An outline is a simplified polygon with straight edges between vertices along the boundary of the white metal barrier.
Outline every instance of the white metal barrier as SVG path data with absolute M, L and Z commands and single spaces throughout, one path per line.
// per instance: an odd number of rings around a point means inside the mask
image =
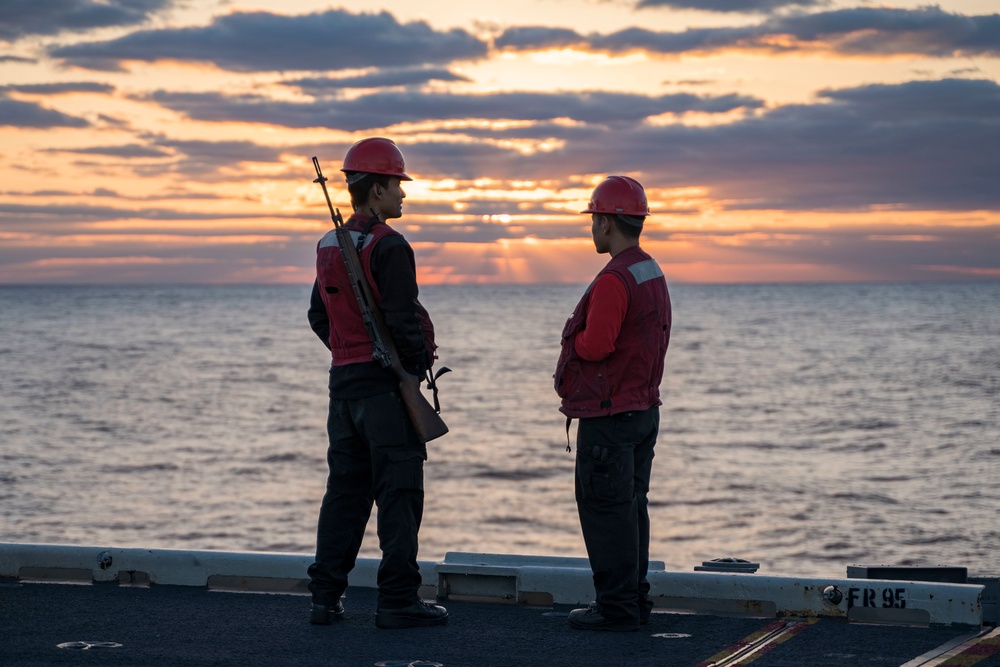
M 706 613 L 734 613 L 767 616 L 841 617 L 849 621 L 948 625 L 981 627 L 983 585 L 864 579 L 824 579 L 710 572 L 666 572 L 662 562 L 653 562 L 648 576 L 651 597 L 658 608 Z M 305 592 L 311 555 L 249 552 L 229 552 L 0 543 L 0 577 L 25 581 L 81 581 L 196 586 L 213 588 L 281 592 Z M 587 604 L 594 596 L 591 570 L 587 559 L 487 554 L 448 553 L 442 562 L 420 562 L 424 593 L 444 598 L 486 598 L 533 604 Z M 361 558 L 351 574 L 351 586 L 375 587 L 378 559 Z
M 82 581 L 194 586 L 285 592 L 304 591 L 307 580 L 307 569 L 313 560 L 312 555 L 279 553 L 123 548 L 92 546 L 0 543 L 0 577 L 34 581 Z M 351 575 L 351 585 L 375 588 L 379 560 L 360 557 Z M 420 562 L 424 585 L 436 584 L 432 562 Z

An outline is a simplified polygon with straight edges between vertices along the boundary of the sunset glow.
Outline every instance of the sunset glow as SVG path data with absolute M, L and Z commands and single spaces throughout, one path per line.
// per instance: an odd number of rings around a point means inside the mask
M 948 0 L 932 7 L 908 0 L 877 6 L 861 2 L 796 0 L 732 3 L 743 11 L 718 11 L 711 0 L 513 0 L 507 3 L 397 3 L 225 0 L 80 0 L 68 14 L 56 3 L 17 4 L 0 14 L 0 283 L 311 282 L 315 243 L 331 223 L 309 159 L 319 156 L 336 206 L 350 208 L 339 170 L 347 146 L 366 136 L 391 136 L 403 150 L 413 182 L 404 184 L 403 218 L 393 223 L 414 245 L 422 283 L 587 282 L 607 258 L 595 254 L 584 209 L 593 186 L 609 173 L 629 174 L 646 186 L 652 212 L 642 238 L 671 281 L 722 282 L 997 280 L 1000 274 L 1000 15 L 986 0 Z

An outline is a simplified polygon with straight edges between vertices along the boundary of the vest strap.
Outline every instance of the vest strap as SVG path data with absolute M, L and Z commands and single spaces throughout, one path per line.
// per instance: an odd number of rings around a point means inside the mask
M 357 253 L 360 255 L 364 245 L 365 240 L 375 222 L 380 219 L 374 209 L 370 208 L 372 213 L 372 217 L 362 229 L 356 245 Z

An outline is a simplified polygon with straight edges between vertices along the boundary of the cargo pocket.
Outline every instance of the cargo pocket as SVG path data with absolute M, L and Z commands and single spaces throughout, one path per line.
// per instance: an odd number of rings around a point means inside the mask
M 364 411 L 362 423 L 364 434 L 371 448 L 377 468 L 381 469 L 384 482 L 391 488 L 399 490 L 423 490 L 423 462 L 427 457 L 427 447 L 421 443 L 408 419 L 402 400 L 397 391 L 363 399 Z
M 632 469 L 632 459 L 630 453 L 614 446 L 609 448 L 596 445 L 584 448 L 579 454 L 580 460 L 580 470 L 583 494 L 586 499 L 594 503 L 613 504 L 628 501 L 633 495 L 634 477 Z
M 395 448 L 386 451 L 388 474 L 393 488 L 397 490 L 423 491 L 423 462 L 426 458 L 426 452 L 417 451 Z

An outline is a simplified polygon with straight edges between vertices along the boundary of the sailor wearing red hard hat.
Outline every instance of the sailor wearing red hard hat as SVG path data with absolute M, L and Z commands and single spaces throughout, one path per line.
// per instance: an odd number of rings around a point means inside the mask
M 308 314 L 311 328 L 331 351 L 327 456 L 329 475 L 318 521 L 316 559 L 308 570 L 312 600 L 310 622 L 326 625 L 342 617 L 345 611 L 340 599 L 348 585 L 348 575 L 354 567 L 374 501 L 378 508 L 377 529 L 382 556 L 377 576 L 378 596 L 375 624 L 382 629 L 446 624 L 449 615 L 443 607 L 423 602 L 417 593 L 422 581 L 417 561 L 418 535 L 423 509 L 423 464 L 428 455 L 409 418 L 400 397 L 398 376 L 373 359 L 373 349 L 334 231 L 330 231 L 318 243 L 315 281 Z M 404 237 L 385 222 L 402 216 L 404 193 L 400 182 L 410 180 L 401 151 L 392 140 L 378 137 L 361 140 L 349 148 L 342 165 L 354 212 L 345 223 L 356 245 L 363 270 L 405 370 L 422 378 L 433 363 L 435 347 L 432 322 L 419 301 L 414 254 Z
M 640 247 L 639 238 L 649 209 L 642 184 L 628 176 L 612 175 L 596 186 L 585 212 L 591 214 L 593 241 L 597 252 L 612 256 L 588 288 L 562 331 L 562 347 L 555 375 L 555 389 L 562 400 L 560 409 L 567 417 L 567 433 L 571 419 L 579 418 L 576 447 L 575 492 L 581 527 L 593 573 L 596 599 L 590 607 L 571 611 L 568 623 L 578 629 L 631 631 L 648 621 L 652 606 L 647 578 L 650 530 L 647 500 L 655 442 L 659 426 L 659 393 L 672 319 L 667 283 L 657 262 Z

